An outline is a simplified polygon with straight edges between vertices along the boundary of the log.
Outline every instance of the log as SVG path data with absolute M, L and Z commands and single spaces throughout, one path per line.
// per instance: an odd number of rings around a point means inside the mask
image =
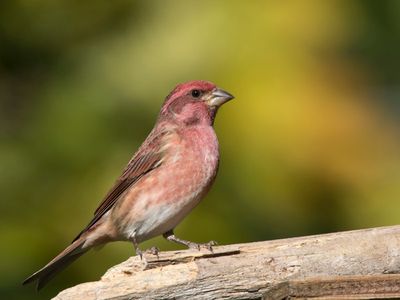
M 59 300 L 86 299 L 221 299 L 291 299 L 392 299 L 400 297 L 400 226 L 392 226 L 268 241 L 214 247 L 212 254 L 208 249 L 160 252 L 158 257 L 151 254 L 145 254 L 145 260 L 133 256 L 124 262 L 109 269 L 99 281 L 80 284 L 63 291 L 53 298 Z

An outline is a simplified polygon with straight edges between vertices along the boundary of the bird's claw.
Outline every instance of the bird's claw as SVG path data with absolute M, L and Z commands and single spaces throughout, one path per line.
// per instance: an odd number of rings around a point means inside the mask
M 212 240 L 210 241 L 209 242 L 204 244 L 205 247 L 211 252 L 213 252 L 213 246 L 219 245 L 218 244 L 216 241 Z
M 154 246 L 150 248 L 145 251 L 145 253 L 147 253 L 157 256 L 157 259 L 159 259 L 159 251 L 160 251 L 158 247 Z
M 201 248 L 205 248 L 211 252 L 213 252 L 213 246 L 216 246 L 217 244 L 217 242 L 212 240 L 207 243 L 198 243 L 190 242 L 188 245 L 189 248 L 194 249 L 201 250 Z

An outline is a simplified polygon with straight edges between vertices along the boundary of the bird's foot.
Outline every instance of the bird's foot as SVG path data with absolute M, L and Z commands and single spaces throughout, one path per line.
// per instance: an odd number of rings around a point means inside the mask
M 217 242 L 212 240 L 207 243 L 201 243 L 189 242 L 187 245 L 188 248 L 192 249 L 196 249 L 200 251 L 202 247 L 210 251 L 211 252 L 213 252 L 213 246 L 216 246 L 217 244 Z
M 136 248 L 135 251 L 137 256 L 138 255 L 142 261 L 143 258 L 143 253 L 141 249 L 140 248 Z
M 160 251 L 158 247 L 154 246 L 150 248 L 146 250 L 145 249 L 145 253 L 147 253 L 157 256 L 157 259 L 159 259 L 159 253 Z
M 213 246 L 217 245 L 217 242 L 213 241 L 211 241 L 207 243 L 197 243 L 185 240 L 179 238 L 174 235 L 173 230 L 171 230 L 163 234 L 164 238 L 165 238 L 170 241 L 180 244 L 184 245 L 189 248 L 191 249 L 195 249 L 200 250 L 201 248 L 205 248 L 209 250 L 211 252 L 213 252 Z
M 138 243 L 134 237 L 131 241 L 132 241 L 135 251 L 136 255 L 138 255 L 139 256 L 142 261 L 143 259 L 143 253 L 141 249 L 139 248 Z

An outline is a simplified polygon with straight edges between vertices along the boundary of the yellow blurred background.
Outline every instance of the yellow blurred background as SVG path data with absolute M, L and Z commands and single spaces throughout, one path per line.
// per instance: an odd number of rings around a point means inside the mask
M 115 243 L 107 246 L 100 252 L 92 251 L 80 259 L 37 294 L 32 287 L 21 287 L 22 280 L 54 257 L 89 221 L 95 208 L 152 127 L 164 98 L 177 83 L 195 79 L 210 80 L 235 95 L 236 99 L 220 109 L 215 125 L 221 147 L 221 162 L 219 175 L 209 195 L 176 230 L 178 236 L 195 241 L 217 240 L 221 245 L 395 224 L 400 223 L 400 141 L 399 137 L 400 105 L 400 1 L 229 1 L 127 1 L 16 0 L 0 2 L 0 233 L 1 238 L 0 291 L 1 299 L 47 299 L 66 287 L 82 282 L 96 280 L 110 267 L 135 254 L 130 243 Z M 180 247 L 158 238 L 145 243 L 142 247 L 158 246 L 162 251 Z

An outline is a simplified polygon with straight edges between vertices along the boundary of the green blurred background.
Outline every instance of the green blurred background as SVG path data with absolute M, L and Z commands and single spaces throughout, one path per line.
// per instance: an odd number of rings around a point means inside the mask
M 400 1 L 137 1 L 5 0 L 0 2 L 0 234 L 1 238 L 0 291 L 2 299 L 47 299 L 66 287 L 82 282 L 96 280 L 111 266 L 124 260 L 134 253 L 130 243 L 115 243 L 107 246 L 100 252 L 92 251 L 75 263 L 37 295 L 33 286 L 21 287 L 22 280 L 47 262 L 66 246 L 90 219 L 95 208 L 152 127 L 163 99 L 177 83 L 195 79 L 208 79 L 235 95 L 236 99 L 220 109 L 215 126 L 220 140 L 222 157 L 219 175 L 213 188 L 205 200 L 175 231 L 182 237 L 196 241 L 217 240 L 220 244 L 237 243 L 395 224 L 400 223 L 400 116 Z M 143 244 L 144 248 L 156 245 L 163 250 L 179 248 L 158 238 Z

